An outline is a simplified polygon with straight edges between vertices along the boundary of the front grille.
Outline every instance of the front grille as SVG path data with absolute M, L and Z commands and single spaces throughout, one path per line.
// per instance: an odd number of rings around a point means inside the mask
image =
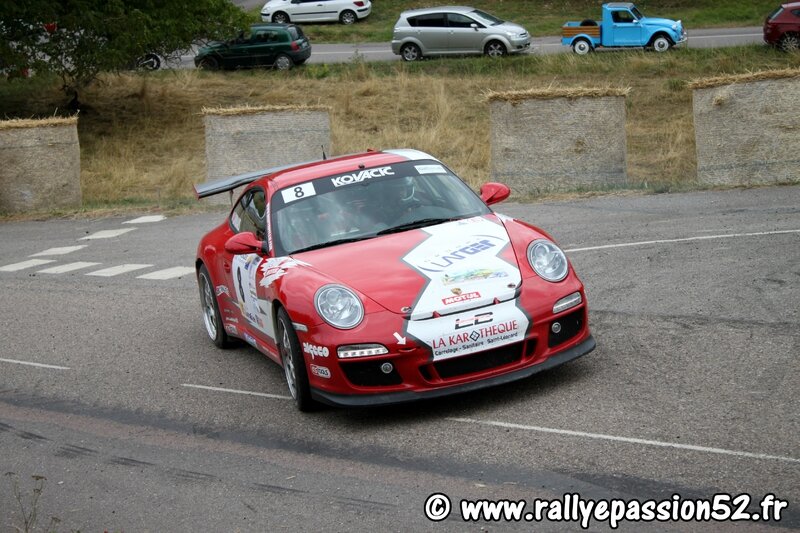
M 360 386 L 384 386 L 397 385 L 402 383 L 402 379 L 395 367 L 389 374 L 384 373 L 380 368 L 386 360 L 376 360 L 374 361 L 364 361 L 341 363 L 341 367 L 344 372 L 346 377 L 353 385 Z
M 517 362 L 521 359 L 524 342 L 519 342 L 489 350 L 433 363 L 435 370 L 442 379 L 446 379 L 487 370 L 503 366 Z
M 548 347 L 553 347 L 563 343 L 572 338 L 580 332 L 582 328 L 584 320 L 584 309 L 580 309 L 551 322 L 550 327 L 550 331 L 548 339 Z M 552 331 L 552 324 L 558 322 L 561 328 L 557 334 Z

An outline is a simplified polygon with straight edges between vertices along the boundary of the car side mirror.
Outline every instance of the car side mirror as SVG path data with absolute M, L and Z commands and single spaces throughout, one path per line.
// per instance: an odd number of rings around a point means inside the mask
M 639 20 L 634 18 L 632 21 L 632 23 L 637 24 L 639 23 Z
M 480 198 L 488 205 L 496 204 L 508 198 L 511 192 L 510 188 L 503 183 L 490 182 L 483 185 L 480 189 Z
M 479 27 L 477 23 L 471 23 L 470 26 L 472 28 L 476 31 L 480 30 L 479 29 Z
M 253 232 L 242 232 L 234 235 L 227 240 L 224 246 L 226 252 L 234 255 L 253 254 L 251 253 L 262 254 L 267 254 L 269 251 L 269 246 L 267 241 L 260 241 Z

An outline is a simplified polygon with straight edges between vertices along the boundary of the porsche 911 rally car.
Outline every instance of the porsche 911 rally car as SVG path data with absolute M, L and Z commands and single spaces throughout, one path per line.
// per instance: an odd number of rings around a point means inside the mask
M 255 172 L 196 186 L 198 198 L 246 187 L 226 219 L 200 240 L 196 264 L 204 324 L 211 339 L 220 349 L 241 338 L 283 367 L 289 391 L 301 410 L 311 409 L 319 402 L 343 407 L 405 402 L 473 390 L 517 380 L 587 354 L 596 346 L 588 327 L 585 289 L 562 251 L 545 232 L 529 224 L 494 213 L 488 206 L 508 198 L 510 191 L 504 184 L 486 183 L 478 196 L 438 159 L 419 151 L 403 149 L 359 154 Z

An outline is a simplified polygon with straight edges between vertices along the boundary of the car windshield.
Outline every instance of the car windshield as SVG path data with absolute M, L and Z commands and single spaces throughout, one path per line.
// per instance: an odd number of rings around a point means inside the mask
M 498 18 L 494 16 L 480 10 L 474 10 L 470 12 L 470 16 L 471 15 L 482 20 L 488 24 L 486 25 L 498 25 L 504 23 L 504 20 Z
M 783 9 L 783 7 L 781 6 L 774 10 L 767 18 L 770 22 L 774 20 L 782 13 Z
M 633 7 L 632 6 L 631 11 L 636 18 L 636 19 L 640 20 L 646 17 L 635 7 Z
M 487 214 L 492 212 L 468 186 L 439 162 L 426 160 L 399 163 L 320 178 L 285 188 L 273 194 L 271 202 L 271 227 L 272 245 L 275 255 L 279 256 L 401 232 L 458 219 Z

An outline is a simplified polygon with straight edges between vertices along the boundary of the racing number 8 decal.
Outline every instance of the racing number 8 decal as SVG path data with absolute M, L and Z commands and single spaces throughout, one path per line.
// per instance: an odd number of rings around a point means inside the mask
M 312 181 L 298 185 L 288 187 L 280 191 L 282 198 L 285 204 L 308 197 L 316 195 L 315 187 Z

